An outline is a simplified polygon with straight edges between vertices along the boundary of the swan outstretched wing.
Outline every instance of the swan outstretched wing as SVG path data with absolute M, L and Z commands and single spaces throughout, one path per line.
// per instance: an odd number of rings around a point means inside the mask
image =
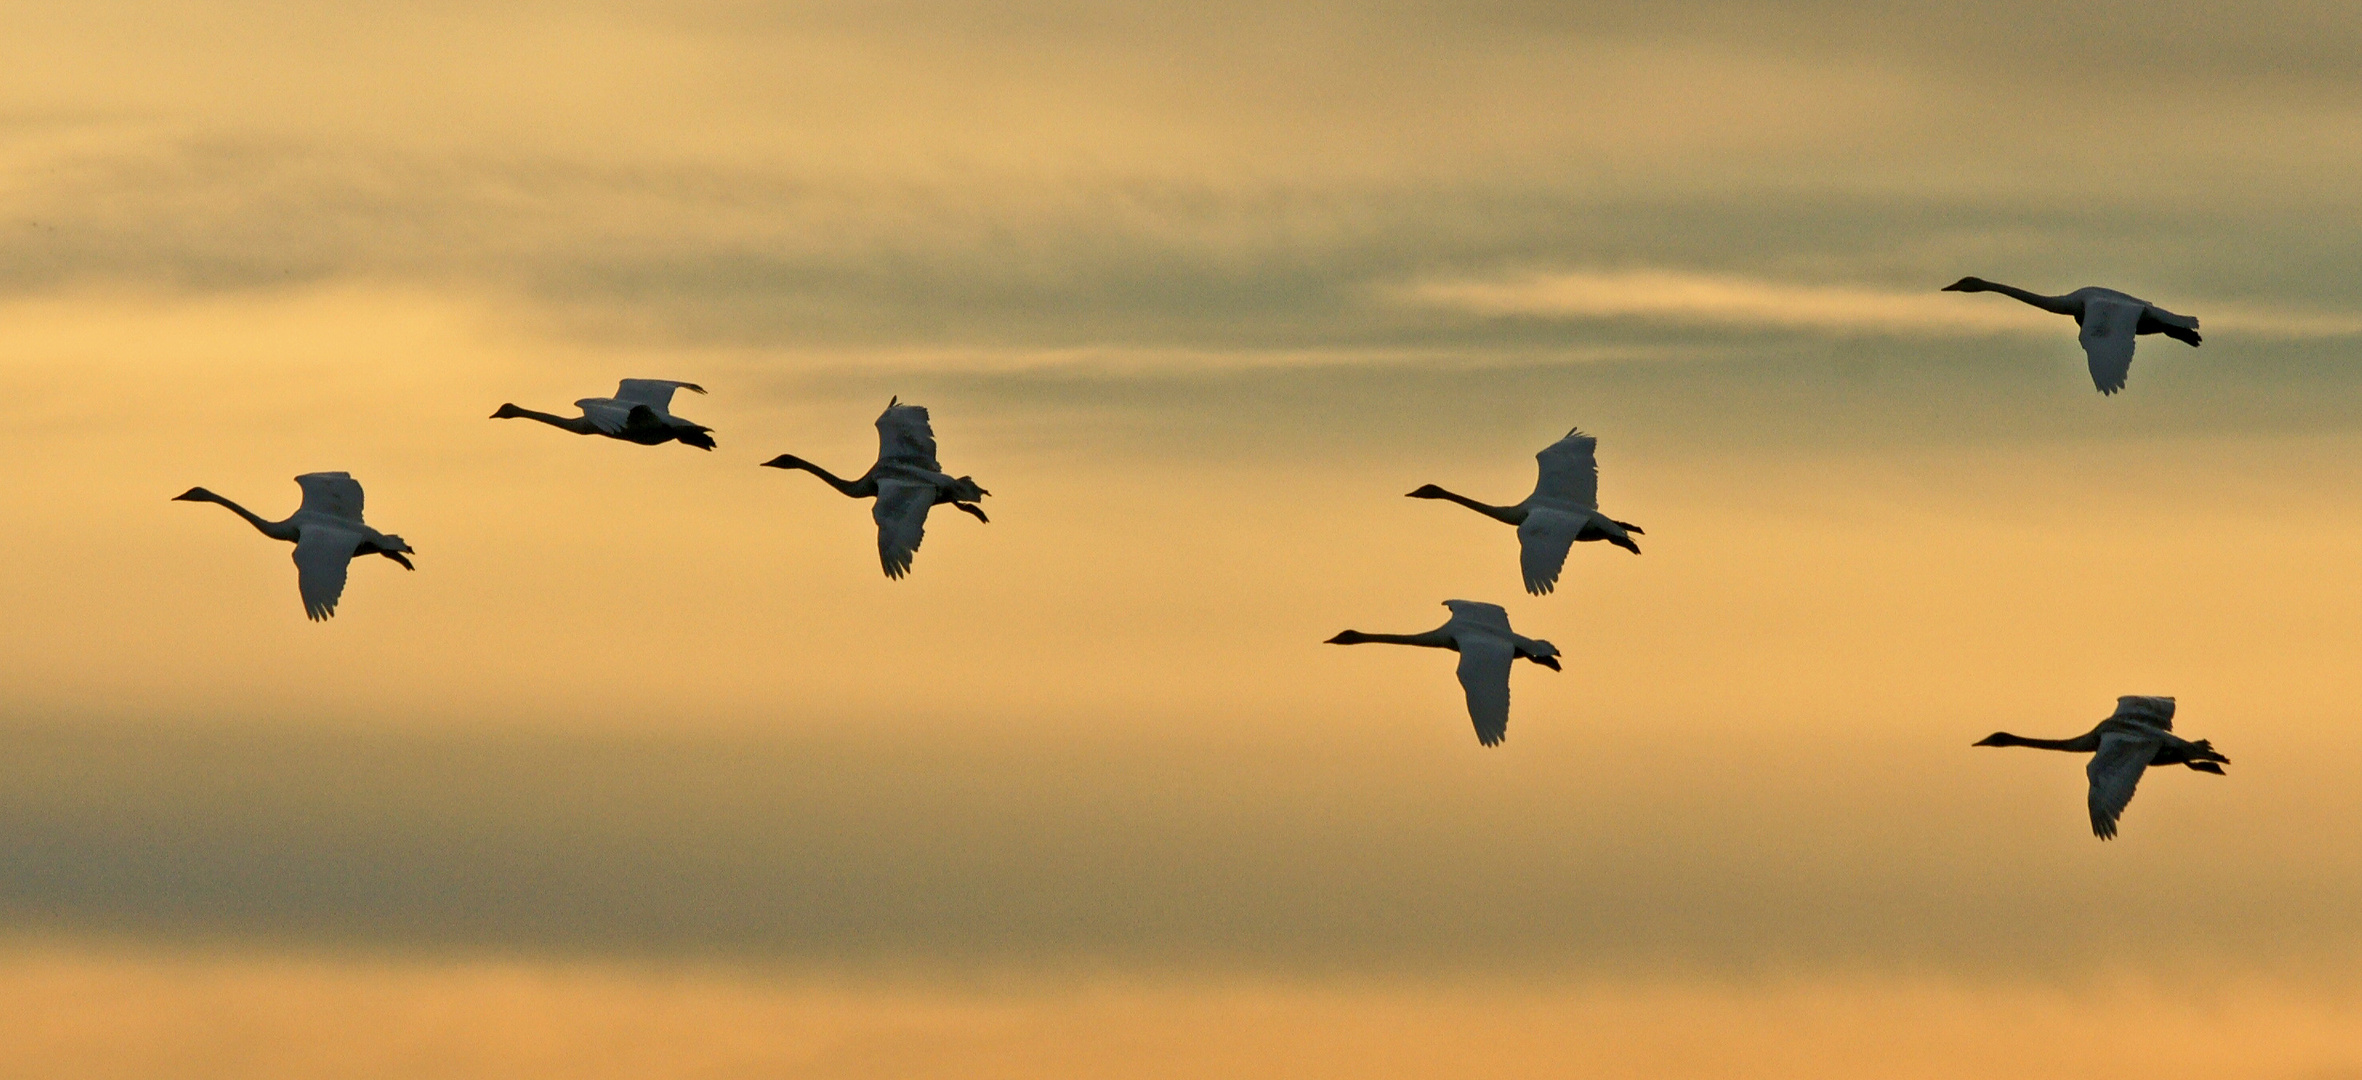
M 326 526 L 308 525 L 301 528 L 293 556 L 299 575 L 299 590 L 308 617 L 315 621 L 325 620 L 333 615 L 346 582 L 350 561 L 364 538 L 360 533 Z
M 1453 614 L 1445 629 L 1450 630 L 1466 627 L 1486 630 L 1505 635 L 1513 634 L 1505 609 L 1495 604 L 1455 599 L 1442 602 Z
M 645 426 L 658 422 L 655 411 L 644 403 L 627 402 L 611 398 L 587 398 L 577 400 L 574 404 L 583 410 L 584 416 L 601 432 L 608 435 L 617 435 L 634 426 Z
M 2137 326 L 2145 305 L 2137 301 L 2109 296 L 2092 296 L 2085 300 L 2080 340 L 2086 353 L 2090 373 L 2097 389 L 2104 394 L 2112 395 L 2125 387 L 2134 351 Z
M 1553 592 L 1572 545 L 1576 540 L 1586 519 L 1574 515 L 1544 508 L 1535 508 L 1518 527 L 1521 567 L 1526 590 L 1532 595 L 1546 595 Z
M 357 522 L 363 521 L 364 494 L 361 486 L 346 472 L 323 472 L 300 475 L 294 478 L 303 492 L 299 511 L 335 517 Z
M 899 579 L 909 572 L 915 552 L 923 541 L 924 524 L 936 494 L 934 486 L 892 478 L 881 478 L 873 508 L 873 519 L 877 525 L 879 550 L 884 571 L 891 578 Z
M 681 381 L 646 379 L 623 379 L 613 400 L 629 405 L 633 404 L 646 405 L 660 418 L 669 417 L 669 404 L 676 389 L 687 389 L 703 395 L 706 391 L 696 384 Z
M 2104 840 L 2116 836 L 2118 818 L 2133 796 L 2142 775 L 2162 743 L 2162 736 L 2126 731 L 2112 731 L 2103 735 L 2099 746 L 2087 767 L 2089 813 L 2094 834 Z
M 1504 741 L 1510 700 L 1509 679 L 1515 655 L 1514 645 L 1510 639 L 1490 633 L 1464 633 L 1456 636 L 1460 655 L 1456 673 L 1464 689 L 1469 713 L 1481 745 L 1496 745 Z
M 1532 498 L 1537 501 L 1546 500 L 1568 503 L 1585 508 L 1597 508 L 1597 487 L 1596 438 L 1572 429 L 1567 436 L 1538 453 L 1539 477 Z
M 2175 707 L 2175 698 L 2168 696 L 2146 696 L 2126 695 L 2119 697 L 2117 709 L 2110 719 L 2133 721 L 2151 726 L 2163 731 L 2171 731 Z
M 879 463 L 916 467 L 932 472 L 940 472 L 935 439 L 932 433 L 929 412 L 923 407 L 900 404 L 895 398 L 875 422 L 880 438 Z

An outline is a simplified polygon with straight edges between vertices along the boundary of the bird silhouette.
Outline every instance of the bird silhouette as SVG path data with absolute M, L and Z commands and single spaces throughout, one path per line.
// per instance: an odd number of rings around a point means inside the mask
M 687 389 L 700 394 L 708 392 L 696 384 L 669 380 L 623 379 L 614 398 L 582 398 L 574 403 L 584 411 L 581 417 L 565 417 L 524 409 L 512 403 L 503 403 L 490 418 L 526 418 L 581 435 L 600 435 L 647 446 L 676 441 L 711 451 L 716 445 L 710 434 L 712 429 L 672 415 L 668 408 L 675 389 Z
M 878 530 L 878 544 L 882 567 L 889 578 L 900 579 L 910 572 L 915 552 L 923 541 L 925 521 L 932 506 L 946 503 L 987 523 L 989 519 L 976 502 L 990 493 L 968 476 L 952 478 L 941 471 L 928 411 L 924 407 L 901 404 L 896 396 L 875 422 L 881 440 L 878 460 L 861 477 L 849 481 L 795 455 L 783 454 L 761 464 L 765 467 L 806 470 L 848 497 L 874 499 L 872 514 Z
M 1516 505 L 1500 506 L 1486 504 L 1429 483 L 1409 493 L 1407 497 L 1451 501 L 1518 528 L 1524 586 L 1530 594 L 1543 595 L 1553 592 L 1572 543 L 1603 540 L 1637 554 L 1641 551 L 1631 536 L 1645 534 L 1641 527 L 1607 517 L 1597 509 L 1598 476 L 1595 437 L 1572 429 L 1566 437 L 1537 453 L 1538 481 L 1532 493 Z
M 1346 629 L 1325 643 L 1345 645 L 1380 643 L 1447 649 L 1460 653 L 1457 673 L 1480 744 L 1493 747 L 1505 740 L 1510 698 L 1509 677 L 1514 660 L 1521 658 L 1560 671 L 1557 648 L 1548 642 L 1524 637 L 1512 631 L 1505 609 L 1495 604 L 1449 599 L 1442 603 L 1453 613 L 1444 626 L 1421 634 L 1375 634 Z
M 2061 296 L 2048 296 L 1974 277 L 1964 277 L 1941 291 L 1997 292 L 2049 312 L 2073 316 L 2080 329 L 2079 337 L 2095 387 L 2104 395 L 2113 395 L 2125 387 L 2137 335 L 2163 334 L 2197 348 L 2201 343 L 2198 318 L 2172 313 L 2145 300 L 2106 288 L 2086 287 Z
M 362 555 L 382 555 L 412 570 L 416 569 L 405 555 L 415 552 L 400 537 L 382 533 L 363 522 L 363 489 L 346 472 L 319 472 L 294 477 L 304 494 L 298 510 L 284 521 L 268 521 L 227 498 L 198 486 L 174 497 L 174 501 L 212 502 L 228 508 L 270 538 L 295 543 L 293 558 L 299 572 L 299 591 L 308 617 L 317 622 L 333 616 L 345 585 L 350 561 Z
M 2085 734 L 2068 739 L 2036 739 L 1998 731 L 1973 746 L 2015 746 L 2094 754 L 2086 769 L 2089 784 L 2088 809 L 2094 834 L 2104 840 L 2117 836 L 2117 822 L 2148 766 L 2181 764 L 2194 770 L 2220 775 L 2230 759 L 2214 751 L 2208 740 L 2184 740 L 2171 733 L 2176 700 L 2172 697 L 2120 696 L 2116 712 Z

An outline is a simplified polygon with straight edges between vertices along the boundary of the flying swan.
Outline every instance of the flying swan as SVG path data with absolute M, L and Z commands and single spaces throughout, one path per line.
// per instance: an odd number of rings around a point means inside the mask
M 2133 795 L 2145 769 L 2153 765 L 2183 765 L 2194 770 L 2220 775 L 2230 759 L 2214 751 L 2208 740 L 2185 741 L 2171 733 L 2175 702 L 2174 697 L 2120 696 L 2116 712 L 2084 735 L 2062 740 L 2028 738 L 1998 731 L 1973 746 L 2016 746 L 2094 754 L 2086 769 L 2089 782 L 2088 808 L 2094 834 L 2104 840 L 2116 837 L 2118 819 Z
M 1998 292 L 2049 312 L 2072 316 L 2081 329 L 2079 336 L 2095 386 L 2103 395 L 2113 395 L 2125 387 L 2137 335 L 2164 334 L 2193 347 L 2200 346 L 2199 319 L 2170 312 L 2144 300 L 2106 288 L 2086 287 L 2061 296 L 2047 296 L 1971 276 L 1945 287 L 1942 291 Z
M 333 616 L 346 582 L 351 559 L 376 553 L 414 570 L 406 555 L 415 552 L 402 538 L 382 533 L 363 523 L 363 489 L 345 472 L 307 473 L 294 478 L 304 494 L 298 510 L 284 521 L 270 522 L 226 498 L 199 486 L 175 497 L 174 501 L 213 502 L 228 508 L 270 538 L 295 543 L 293 558 L 299 573 L 299 589 L 308 617 L 316 622 Z
M 708 392 L 694 383 L 651 379 L 623 379 L 613 398 L 584 398 L 574 403 L 584 411 L 581 417 L 568 418 L 521 408 L 513 403 L 503 403 L 491 418 L 528 418 L 581 435 L 601 435 L 646 446 L 675 441 L 708 450 L 716 448 L 709 428 L 672 415 L 668 408 L 675 390 L 684 388 L 700 394 Z
M 900 404 L 897 396 L 875 422 L 881 445 L 877 462 L 858 479 L 847 481 L 808 461 L 786 453 L 761 464 L 765 467 L 806 470 L 851 498 L 874 498 L 872 514 L 878 529 L 878 545 L 882 566 L 887 576 L 898 580 L 910 572 L 915 552 L 921 544 L 927 515 L 932 506 L 947 503 L 981 521 L 990 521 L 976 502 L 989 493 L 968 476 L 953 478 L 941 472 L 928 412 L 924 407 Z
M 1536 454 L 1540 469 L 1536 487 L 1526 499 L 1512 506 L 1492 506 L 1429 484 L 1409 493 L 1406 497 L 1448 500 L 1517 527 L 1521 551 L 1521 565 L 1526 591 L 1537 596 L 1552 593 L 1573 542 L 1603 540 L 1637 554 L 1641 551 L 1630 536 L 1646 534 L 1639 526 L 1606 517 L 1597 508 L 1598 475 L 1595 437 L 1572 429 L 1567 436 Z
M 1325 643 L 1345 645 L 1383 643 L 1449 649 L 1460 653 L 1457 671 L 1479 742 L 1485 746 L 1499 745 L 1505 738 L 1510 696 L 1509 677 L 1514 660 L 1522 658 L 1559 671 L 1558 650 L 1550 642 L 1522 637 L 1512 630 L 1505 609 L 1495 604 L 1449 599 L 1443 603 L 1453 614 L 1443 627 L 1421 634 L 1372 634 L 1346 629 Z

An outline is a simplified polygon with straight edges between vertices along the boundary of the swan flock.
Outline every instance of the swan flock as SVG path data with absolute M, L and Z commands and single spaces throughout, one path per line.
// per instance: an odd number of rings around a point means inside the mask
M 878 417 L 879 455 L 865 472 L 849 480 L 790 453 L 760 463 L 764 467 L 808 472 L 846 497 L 870 500 L 881 568 L 890 580 L 910 575 L 931 508 L 946 504 L 982 522 L 990 521 L 979 503 L 990 494 L 971 477 L 943 472 L 928 409 L 892 399 Z M 1409 498 L 1448 501 L 1516 528 L 1521 584 L 1531 597 L 1557 592 L 1570 551 L 1576 543 L 1604 542 L 1639 555 L 1640 526 L 1604 514 L 1598 502 L 1597 438 L 1572 428 L 1566 435 L 1538 452 L 1536 485 L 1520 502 L 1495 506 L 1429 483 L 1408 493 Z M 377 554 L 413 571 L 411 545 L 364 522 L 362 486 L 344 471 L 297 475 L 302 501 L 288 518 L 273 522 L 203 487 L 192 487 L 174 500 L 218 503 L 268 537 L 293 544 L 299 594 L 307 617 L 317 623 L 335 615 L 354 559 Z M 2113 714 L 2080 736 L 2046 740 L 1997 731 L 1974 746 L 2034 748 L 2093 755 L 2086 768 L 2090 822 L 2095 836 L 2109 840 L 2147 768 L 2174 765 L 2221 776 L 2228 761 L 2205 740 L 2186 740 L 2173 733 L 2174 697 L 2124 696 Z M 1506 740 L 1512 670 L 1520 659 L 1557 671 L 1563 670 L 1556 645 L 1515 632 L 1506 609 L 1493 603 L 1456 599 L 1442 602 L 1451 613 L 1444 625 L 1422 633 L 1394 634 L 1345 630 L 1326 640 L 1332 645 L 1392 644 L 1454 651 L 1467 712 L 1482 747 L 1497 747 Z M 2095 387 L 2106 396 L 2124 389 L 2137 336 L 2163 335 L 2198 347 L 2198 321 L 2112 289 L 2086 288 L 2050 297 L 1968 276 L 1943 291 L 1995 292 L 2076 320 Z M 620 381 L 614 396 L 577 399 L 578 416 L 561 416 L 503 403 L 491 418 L 531 420 L 569 432 L 649 446 L 673 442 L 713 451 L 713 429 L 671 413 L 675 391 L 708 392 L 695 382 L 633 378 Z

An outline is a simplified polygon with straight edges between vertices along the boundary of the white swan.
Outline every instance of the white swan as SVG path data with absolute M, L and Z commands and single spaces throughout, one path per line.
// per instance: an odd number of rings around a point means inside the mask
M 293 558 L 299 572 L 299 589 L 308 617 L 317 622 L 333 615 L 346 582 L 349 562 L 358 556 L 380 554 L 412 570 L 416 569 L 405 556 L 414 550 L 399 537 L 382 533 L 363 523 L 363 492 L 361 486 L 345 472 L 307 473 L 294 478 L 304 492 L 300 508 L 285 521 L 269 522 L 232 501 L 201 487 L 193 487 L 173 500 L 212 502 L 230 509 L 270 538 L 295 543 Z
M 1567 436 L 1536 454 L 1539 471 L 1537 486 L 1526 499 L 1512 506 L 1492 506 L 1429 484 L 1409 493 L 1407 497 L 1449 500 L 1518 528 L 1524 584 L 1531 595 L 1552 593 L 1573 542 L 1603 540 L 1637 554 L 1641 551 L 1630 536 L 1646 534 L 1639 526 L 1605 517 L 1597 508 L 1596 438 L 1572 429 Z
M 898 579 L 908 574 L 923 537 L 925 520 L 932 505 L 948 503 L 982 521 L 990 521 L 975 501 L 989 494 L 968 476 L 953 478 L 941 472 L 928 412 L 924 407 L 901 405 L 897 396 L 875 422 L 881 440 L 878 461 L 858 479 L 848 481 L 796 456 L 784 454 L 761 464 L 765 467 L 806 470 L 851 498 L 875 498 L 872 514 L 877 527 L 881 563 L 888 577 Z
M 578 434 L 596 434 L 645 445 L 676 441 L 711 451 L 716 446 L 709 433 L 712 429 L 672 415 L 668 409 L 675 389 L 687 389 L 700 394 L 708 392 L 694 383 L 649 379 L 623 379 L 613 398 L 584 398 L 574 403 L 583 410 L 583 416 L 570 418 L 529 410 L 504 402 L 491 418 L 528 418 Z
M 2088 806 L 2093 832 L 2102 840 L 2114 838 L 2118 820 L 2148 766 L 2180 764 L 2194 770 L 2220 775 L 2230 759 L 2214 751 L 2208 740 L 2184 740 L 2171 733 L 2175 704 L 2174 697 L 2120 696 L 2116 712 L 2084 735 L 2062 740 L 2028 738 L 1998 731 L 1973 746 L 2016 746 L 2094 754 L 2086 769 L 2089 783 Z
M 1509 675 L 1515 659 L 1522 658 L 1559 671 L 1558 650 L 1548 641 L 1525 638 L 1512 631 L 1505 609 L 1495 604 L 1450 599 L 1443 603 L 1453 614 L 1443 627 L 1418 635 L 1369 634 L 1347 629 L 1325 642 L 1333 644 L 1385 643 L 1451 649 L 1461 654 L 1457 672 L 1480 743 L 1489 747 L 1504 741 L 1509 707 Z
M 2061 296 L 2047 296 L 1973 277 L 1965 277 L 1941 291 L 1997 292 L 2049 312 L 2072 316 L 2081 329 L 2079 336 L 2096 389 L 2109 396 L 2125 388 L 2137 335 L 2164 334 L 2194 347 L 2200 346 L 2199 319 L 2170 312 L 2147 301 L 2108 289 L 2088 286 Z

